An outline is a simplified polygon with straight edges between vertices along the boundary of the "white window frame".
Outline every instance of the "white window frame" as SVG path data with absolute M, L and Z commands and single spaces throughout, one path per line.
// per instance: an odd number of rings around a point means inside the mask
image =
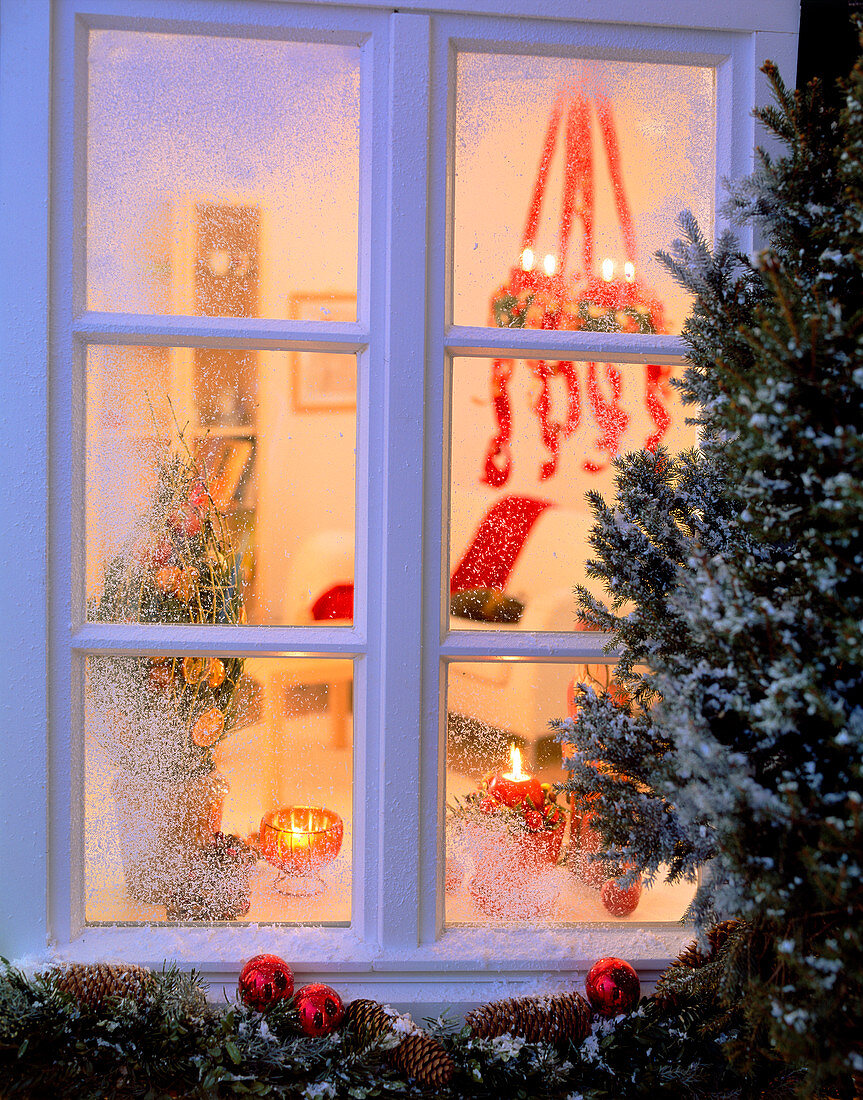
M 347 996 L 368 995 L 413 1006 L 475 1003 L 501 991 L 571 983 L 602 953 L 628 956 L 649 981 L 688 937 L 678 927 L 610 924 L 524 931 L 444 930 L 443 851 L 445 664 L 496 657 L 596 662 L 597 635 L 470 632 L 446 634 L 445 486 L 448 379 L 453 356 L 516 356 L 679 364 L 684 356 L 679 338 L 474 328 L 452 325 L 450 277 L 454 60 L 458 48 L 697 62 L 717 67 L 717 180 L 749 171 L 756 137 L 751 108 L 767 100 L 758 64 L 770 56 L 793 84 L 799 8 L 796 0 L 703 4 L 703 0 L 661 0 L 649 14 L 645 0 L 605 0 L 600 14 L 589 0 L 545 0 L 530 19 L 516 0 L 473 0 L 466 15 L 442 1 L 350 4 L 261 4 L 247 0 L 0 0 L 0 189 L 11 279 L 2 306 L 8 401 L 2 414 L 9 469 L 21 472 L 4 490 L 4 766 L 0 771 L 0 811 L 5 821 L 0 857 L 0 952 L 13 957 L 44 956 L 47 944 L 69 959 L 123 958 L 155 965 L 170 957 L 202 969 L 214 988 L 233 989 L 241 960 L 264 948 L 289 958 L 300 978 L 332 980 Z M 356 324 L 87 313 L 84 307 L 86 36 L 88 26 L 146 27 L 179 29 L 357 43 L 362 48 L 359 316 Z M 87 345 L 98 343 L 353 351 L 358 355 L 356 622 L 349 631 L 327 627 L 186 627 L 86 624 L 83 603 L 83 364 Z M 88 652 L 159 653 L 166 651 L 224 654 L 306 652 L 353 655 L 355 661 L 354 862 L 351 928 L 86 928 L 82 911 L 82 666 Z

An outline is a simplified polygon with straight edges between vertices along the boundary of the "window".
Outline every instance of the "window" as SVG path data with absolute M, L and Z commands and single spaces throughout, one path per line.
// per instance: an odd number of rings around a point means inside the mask
M 479 790 L 482 775 L 507 770 L 511 745 L 541 780 L 561 774 L 546 722 L 573 707 L 572 683 L 586 677 L 613 691 L 601 637 L 579 629 L 570 595 L 586 557 L 584 490 L 610 491 L 609 459 L 624 448 L 690 441 L 668 380 L 683 358 L 678 334 L 687 303 L 650 260 L 683 205 L 714 228 L 719 180 L 747 169 L 756 59 L 794 51 L 794 13 L 771 12 L 754 28 L 741 7 L 717 30 L 692 3 L 692 28 L 618 23 L 624 4 L 610 4 L 609 23 L 457 15 L 348 5 L 100 3 L 56 3 L 52 182 L 51 551 L 48 904 L 29 886 L 24 908 L 69 955 L 190 960 L 229 985 L 240 959 L 265 944 L 308 972 L 387 990 L 384 1000 L 480 1000 L 486 960 L 514 979 L 576 969 L 600 953 L 630 954 L 646 972 L 677 949 L 687 890 L 656 889 L 625 920 L 606 913 L 574 846 L 568 865 L 554 866 L 561 842 L 592 843 L 587 809 L 574 806 L 573 824 L 546 823 L 531 858 L 472 816 L 446 810 Z M 35 810 L 18 792 L 33 769 L 13 753 L 11 802 L 24 827 Z M 244 841 L 254 834 L 268 860 L 244 860 L 239 840 L 211 850 L 217 824 Z M 9 34 L 40 43 L 48 29 L 32 14 Z M 48 188 L 36 144 L 23 163 L 37 187 Z M 207 869 L 187 858 L 209 844 Z M 31 866 L 46 866 L 39 842 Z

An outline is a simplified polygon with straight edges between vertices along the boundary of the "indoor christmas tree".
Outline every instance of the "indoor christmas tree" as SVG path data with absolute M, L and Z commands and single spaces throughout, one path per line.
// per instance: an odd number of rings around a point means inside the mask
M 560 723 L 576 797 L 588 798 L 607 851 L 630 874 L 690 876 L 703 869 L 692 912 L 701 929 L 729 917 L 743 921 L 727 939 L 710 971 L 711 1013 L 726 1026 L 732 1055 L 754 1080 L 778 1063 L 805 1070 L 798 1082 L 804 1094 L 826 1087 L 850 1088 L 851 1074 L 863 1072 L 863 548 L 863 68 L 858 62 L 840 118 L 824 107 L 818 88 L 791 94 L 768 64 L 777 103 L 758 116 L 789 148 L 780 160 L 761 152 L 757 170 L 730 198 L 736 217 L 757 226 L 768 246 L 755 260 L 743 256 L 727 233 L 711 251 L 691 218 L 683 219 L 685 238 L 664 261 L 696 299 L 684 332 L 690 361 L 681 389 L 701 428 L 700 450 L 682 455 L 641 452 L 617 460 L 617 498 L 610 504 L 591 494 L 595 518 L 589 574 L 604 581 L 609 606 L 579 590 L 582 619 L 609 634 L 620 655 L 614 676 L 629 696 L 583 691 L 578 718 Z

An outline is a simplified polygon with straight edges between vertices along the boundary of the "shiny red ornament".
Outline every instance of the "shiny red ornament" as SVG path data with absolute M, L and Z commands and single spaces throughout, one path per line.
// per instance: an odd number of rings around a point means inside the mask
M 243 968 L 239 977 L 238 990 L 241 1001 L 248 1007 L 263 1012 L 279 1001 L 288 999 L 292 996 L 294 987 L 293 972 L 285 961 L 273 954 L 260 954 L 250 959 Z
M 313 983 L 300 988 L 295 995 L 294 1002 L 302 1032 L 309 1037 L 318 1037 L 326 1035 L 335 1029 L 342 1022 L 345 1012 L 343 1003 L 338 993 L 330 987 L 321 983 Z
M 622 917 L 629 915 L 637 908 L 642 894 L 642 884 L 640 878 L 628 887 L 622 887 L 613 879 L 606 882 L 601 888 L 601 899 L 607 911 L 613 916 Z
M 590 970 L 585 980 L 585 985 L 587 997 L 594 1011 L 601 1016 L 609 1017 L 632 1011 L 636 1006 L 640 997 L 640 983 L 637 973 L 630 964 L 620 958 L 606 957 L 597 961 Z

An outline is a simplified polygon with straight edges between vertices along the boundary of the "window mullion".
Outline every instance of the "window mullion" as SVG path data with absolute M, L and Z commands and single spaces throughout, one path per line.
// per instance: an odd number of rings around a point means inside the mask
M 448 555 L 444 536 L 448 506 L 447 493 L 450 434 L 447 427 L 451 384 L 452 356 L 447 353 L 446 338 L 451 298 L 452 227 L 448 215 L 452 162 L 449 146 L 454 137 L 447 123 L 450 116 L 450 50 L 435 37 L 431 59 L 431 106 L 429 184 L 429 218 L 436 231 L 430 238 L 428 301 L 427 373 L 425 458 L 424 609 L 423 683 L 426 696 L 423 719 L 420 779 L 421 787 L 419 935 L 422 945 L 434 944 L 442 931 L 444 911 L 443 880 L 445 765 L 445 689 L 441 663 L 442 624 L 447 610 Z
M 429 111 L 428 66 L 431 22 L 425 16 L 395 13 L 391 18 L 392 43 L 390 80 L 387 277 L 389 317 L 387 322 L 383 533 L 383 588 L 379 620 L 381 633 L 380 725 L 381 737 L 379 937 L 384 948 L 407 952 L 417 947 L 420 728 L 424 709 L 421 692 L 422 650 L 423 423 L 428 221 L 427 186 Z

